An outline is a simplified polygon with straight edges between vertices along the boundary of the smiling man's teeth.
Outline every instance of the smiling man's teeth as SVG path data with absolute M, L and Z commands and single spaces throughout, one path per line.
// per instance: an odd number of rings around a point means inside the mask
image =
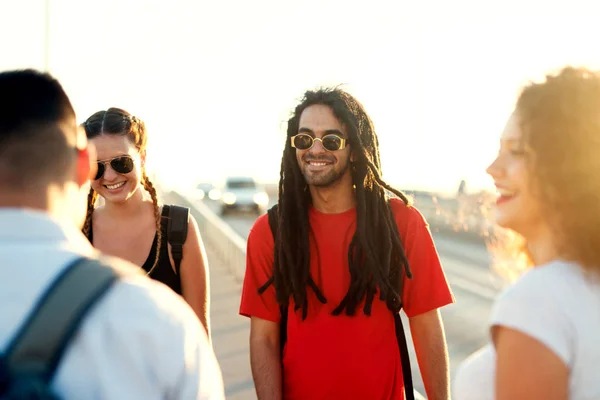
M 315 166 L 324 166 L 329 164 L 325 162 L 318 162 L 310 161 L 309 164 Z
M 106 185 L 107 188 L 112 190 L 115 189 L 119 188 L 125 184 L 125 182 L 121 182 L 113 185 Z

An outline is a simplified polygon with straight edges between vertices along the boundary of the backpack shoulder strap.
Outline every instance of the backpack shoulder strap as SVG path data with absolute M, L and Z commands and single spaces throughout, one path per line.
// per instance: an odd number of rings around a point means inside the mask
M 274 240 L 276 240 L 277 235 L 278 223 L 277 204 L 276 204 L 269 208 L 267 213 L 268 215 L 268 220 L 271 231 L 273 235 Z
M 406 400 L 415 400 L 410 359 L 406 337 L 399 311 L 395 312 L 392 311 L 394 318 L 395 332 L 399 350 L 402 369 Z M 393 216 L 393 211 L 388 198 L 388 206 Z M 406 279 L 406 275 L 402 275 L 402 279 Z
M 120 276 L 126 274 L 125 270 L 120 270 L 98 259 L 78 258 L 59 275 L 42 296 L 25 322 L 8 347 L 5 357 L 6 365 L 11 374 L 22 374 L 39 376 L 46 382 L 50 382 L 61 357 L 88 311 L 90 310 Z
M 406 400 L 414 400 L 414 392 L 410 360 L 407 343 L 403 326 L 399 312 L 394 312 L 395 331 L 399 349 L 402 369 Z
M 171 245 L 171 250 L 175 265 L 177 275 L 180 275 L 180 267 L 183 256 L 183 246 L 187 237 L 189 218 L 189 208 L 175 205 L 165 206 L 169 208 L 168 211 L 167 234 L 168 241 Z

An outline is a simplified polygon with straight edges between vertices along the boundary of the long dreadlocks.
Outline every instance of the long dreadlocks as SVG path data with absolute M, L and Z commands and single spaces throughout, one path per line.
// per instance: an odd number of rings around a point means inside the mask
M 347 129 L 348 141 L 356 158 L 352 165 L 352 177 L 355 188 L 357 207 L 357 228 L 348 250 L 348 258 L 351 280 L 347 294 L 332 313 L 339 316 L 345 309 L 346 315 L 354 315 L 359 304 L 366 298 L 363 313 L 370 315 L 373 301 L 378 289 L 381 299 L 391 311 L 401 310 L 404 276 L 412 276 L 392 211 L 389 205 L 386 190 L 394 194 L 408 205 L 408 200 L 404 194 L 390 186 L 381 179 L 380 157 L 377 137 L 372 123 L 361 104 L 349 94 L 337 88 L 306 92 L 302 101 L 295 109 L 288 123 L 286 142 L 281 164 L 277 213 L 278 226 L 275 241 L 273 277 L 258 290 L 262 293 L 271 283 L 275 286 L 277 302 L 283 307 L 287 307 L 291 296 L 297 310 L 301 308 L 303 320 L 308 314 L 307 287 L 311 288 L 322 303 L 327 301 L 310 275 L 310 253 L 308 209 L 311 201 L 310 194 L 296 158 L 295 149 L 291 147 L 290 138 L 298 133 L 300 116 L 307 107 L 314 105 L 325 105 L 330 107 L 337 118 Z

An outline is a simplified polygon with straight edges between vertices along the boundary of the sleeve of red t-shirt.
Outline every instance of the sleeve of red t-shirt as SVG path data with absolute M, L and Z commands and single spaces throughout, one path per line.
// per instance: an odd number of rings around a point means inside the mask
M 274 285 L 272 284 L 260 295 L 257 290 L 271 278 L 273 269 L 274 249 L 274 242 L 266 214 L 258 218 L 251 230 L 247 239 L 246 266 L 241 298 L 239 313 L 244 316 L 249 317 L 256 317 L 275 322 L 279 322 L 281 316 L 275 293 Z
M 444 272 L 427 223 L 424 217 L 416 208 L 407 206 L 400 199 L 392 199 L 391 203 L 402 241 L 412 274 L 412 279 L 406 279 L 403 295 L 404 311 L 408 317 L 413 317 L 444 306 L 455 301 Z

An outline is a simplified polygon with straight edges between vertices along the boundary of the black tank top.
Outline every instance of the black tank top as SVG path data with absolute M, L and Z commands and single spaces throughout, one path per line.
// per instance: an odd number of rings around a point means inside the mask
M 161 230 L 162 234 L 159 261 L 150 276 L 150 277 L 167 285 L 176 293 L 180 295 L 182 294 L 180 278 L 175 273 L 169 259 L 168 252 L 167 226 L 169 210 L 169 205 L 163 205 L 161 219 Z M 154 263 L 156 255 L 158 235 L 155 234 L 152 246 L 148 256 L 142 267 L 146 272 L 150 271 Z M 91 224 L 88 236 L 89 241 L 93 244 L 93 227 Z

